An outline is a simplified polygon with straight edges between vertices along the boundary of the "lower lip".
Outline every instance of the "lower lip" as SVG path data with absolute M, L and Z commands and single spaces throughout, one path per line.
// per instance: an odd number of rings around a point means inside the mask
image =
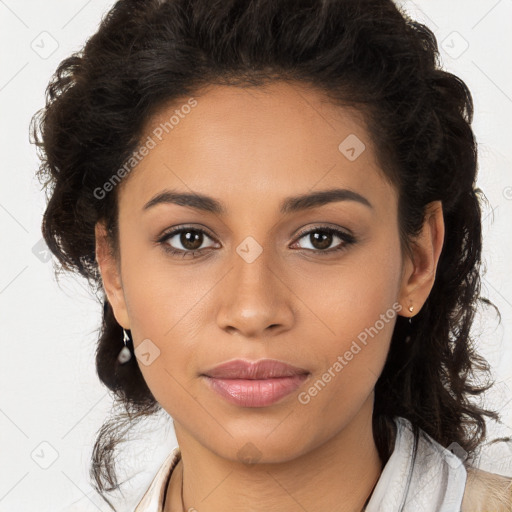
M 211 388 L 229 402 L 244 407 L 264 407 L 273 404 L 294 391 L 306 380 L 309 374 L 302 374 L 288 377 L 249 380 L 247 379 L 222 379 L 205 376 L 206 380 Z

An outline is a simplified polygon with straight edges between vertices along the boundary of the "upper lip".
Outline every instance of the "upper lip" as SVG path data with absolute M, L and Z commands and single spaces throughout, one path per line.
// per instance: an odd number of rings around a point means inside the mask
M 204 372 L 203 374 L 212 378 L 241 379 L 263 379 L 283 377 L 287 377 L 302 374 L 309 374 L 308 370 L 301 368 L 273 359 L 264 359 L 254 362 L 239 359 L 235 359 L 218 365 Z

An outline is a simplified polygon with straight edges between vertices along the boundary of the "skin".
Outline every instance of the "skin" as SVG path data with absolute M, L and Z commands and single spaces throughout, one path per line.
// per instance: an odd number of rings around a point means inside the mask
M 195 97 L 198 103 L 144 158 L 119 187 L 120 262 L 111 257 L 102 221 L 96 225 L 96 255 L 107 296 L 119 324 L 131 331 L 135 348 L 148 338 L 161 352 L 148 366 L 137 362 L 153 395 L 172 418 L 182 455 L 167 489 L 165 512 L 181 510 L 181 484 L 186 509 L 208 512 L 223 510 L 280 511 L 360 511 L 382 470 L 371 427 L 375 383 L 385 363 L 396 315 L 305 405 L 297 397 L 312 386 L 350 348 L 353 341 L 398 302 L 403 316 L 413 316 L 421 309 L 433 285 L 444 234 L 441 203 L 428 204 L 424 227 L 409 255 L 401 252 L 397 216 L 397 191 L 383 175 L 361 116 L 356 111 L 333 106 L 316 90 L 304 85 L 278 82 L 266 87 L 247 89 L 213 85 Z M 273 358 L 307 369 L 311 374 L 298 390 L 270 406 L 250 409 L 228 403 L 205 384 L 202 371 L 234 358 L 250 359 Z M 371 208 L 354 200 L 336 201 L 303 211 L 281 214 L 278 207 L 284 198 L 338 187 L 358 193 L 371 203 Z M 227 211 L 223 216 L 172 203 L 155 205 L 143 212 L 144 204 L 164 189 L 205 194 L 225 203 Z M 179 234 L 161 243 L 155 242 L 163 232 L 181 224 L 206 231 L 197 258 L 173 256 L 163 250 L 165 244 L 186 251 Z M 344 242 L 334 234 L 324 246 L 301 232 L 326 225 L 353 233 L 356 242 L 328 255 L 322 251 L 339 246 Z M 367 148 L 352 162 L 337 147 L 349 134 L 356 134 Z M 250 264 L 235 250 L 249 235 L 263 248 L 261 254 Z M 186 102 L 163 107 L 147 125 L 142 140 Z M 253 444 L 259 456 L 255 464 L 244 464 L 238 453 L 248 442 Z

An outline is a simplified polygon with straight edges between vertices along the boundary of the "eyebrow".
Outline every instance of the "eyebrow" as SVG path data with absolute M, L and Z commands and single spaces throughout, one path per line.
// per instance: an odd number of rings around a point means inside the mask
M 304 194 L 287 198 L 280 203 L 280 214 L 288 214 L 321 206 L 334 202 L 341 201 L 354 201 L 373 209 L 372 205 L 365 197 L 351 190 L 337 188 Z M 197 193 L 186 193 L 174 190 L 167 189 L 157 194 L 143 206 L 143 211 L 160 204 L 174 204 L 189 207 L 214 214 L 223 215 L 227 213 L 227 208 L 223 203 L 209 196 Z

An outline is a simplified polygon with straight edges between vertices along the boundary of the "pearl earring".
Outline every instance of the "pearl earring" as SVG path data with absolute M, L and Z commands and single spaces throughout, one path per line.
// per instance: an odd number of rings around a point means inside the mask
M 118 360 L 119 364 L 124 364 L 127 362 L 131 359 L 131 352 L 127 345 L 127 342 L 131 340 L 130 339 L 128 333 L 126 332 L 124 328 L 123 329 L 123 339 L 124 345 L 120 352 L 119 353 L 117 360 Z

